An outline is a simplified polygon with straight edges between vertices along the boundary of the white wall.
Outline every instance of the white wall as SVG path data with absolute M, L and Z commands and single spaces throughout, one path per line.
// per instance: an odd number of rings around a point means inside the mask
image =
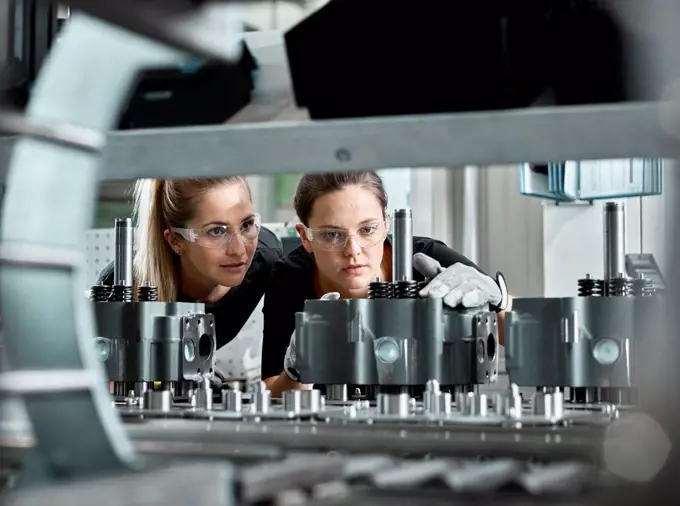
M 603 273 L 603 236 L 602 203 L 559 205 L 520 195 L 516 166 L 496 166 L 485 168 L 446 169 L 438 168 L 410 170 L 410 203 L 414 211 L 414 233 L 439 238 L 456 250 L 474 260 L 489 273 L 504 272 L 512 295 L 524 297 L 552 297 L 575 296 L 577 292 L 577 281 L 587 273 L 597 277 Z M 667 189 L 663 196 L 625 199 L 627 214 L 627 251 L 653 253 L 663 271 L 666 265 L 664 246 L 666 204 L 669 198 Z M 665 178 L 671 169 L 666 167 Z
M 603 273 L 604 240 L 603 235 L 603 202 L 594 202 L 593 205 L 563 205 L 545 204 L 543 212 L 543 257 L 545 273 L 544 282 L 544 297 L 568 297 L 577 295 L 577 280 L 589 273 L 594 277 L 601 277 Z M 660 196 L 625 199 L 619 200 L 626 205 L 626 241 L 627 253 L 645 252 L 654 254 L 662 273 L 666 271 L 665 231 L 668 224 L 665 219 L 667 202 L 672 198 L 669 194 L 670 185 L 665 185 L 665 192 Z M 664 171 L 664 179 L 672 169 L 667 164 Z
M 520 196 L 519 191 L 517 170 L 515 166 L 497 166 L 484 168 L 469 167 L 461 169 L 448 169 L 440 168 L 411 170 L 411 204 L 414 210 L 414 232 L 442 240 L 457 251 L 469 257 L 491 274 L 500 271 L 504 273 L 512 294 L 519 296 L 541 296 L 543 292 L 543 222 L 541 202 L 537 199 Z

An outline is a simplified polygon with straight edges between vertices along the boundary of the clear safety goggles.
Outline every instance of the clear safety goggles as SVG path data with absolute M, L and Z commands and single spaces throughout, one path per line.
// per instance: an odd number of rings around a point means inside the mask
M 187 240 L 205 248 L 227 248 L 231 243 L 236 235 L 239 235 L 243 242 L 252 242 L 257 240 L 261 226 L 261 220 L 259 214 L 255 214 L 237 226 L 229 225 L 210 226 L 204 229 L 195 229 L 172 227 L 171 230 Z
M 307 238 L 322 249 L 334 251 L 345 249 L 350 239 L 353 239 L 360 248 L 368 248 L 377 244 L 385 239 L 388 228 L 387 221 L 376 221 L 376 222 L 365 224 L 352 231 L 341 229 L 331 228 L 311 229 L 303 225 L 304 232 Z

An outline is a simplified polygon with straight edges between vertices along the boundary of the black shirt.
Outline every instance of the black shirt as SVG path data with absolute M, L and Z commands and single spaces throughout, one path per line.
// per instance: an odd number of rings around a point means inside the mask
M 215 319 L 216 343 L 218 349 L 232 341 L 237 335 L 248 320 L 258 304 L 266 290 L 268 281 L 272 272 L 272 268 L 283 256 L 281 241 L 275 234 L 266 228 L 262 228 L 259 234 L 258 245 L 251 264 L 241 284 L 230 289 L 219 301 L 212 303 L 206 303 L 206 313 L 213 315 Z M 113 284 L 113 264 L 109 264 L 100 275 L 100 282 L 109 285 Z M 183 302 L 193 302 L 194 300 L 179 291 L 177 300 Z
M 304 301 L 318 298 L 314 279 L 315 265 L 313 257 L 301 245 L 286 257 L 278 261 L 273 268 L 270 283 L 265 296 L 263 311 L 264 317 L 262 356 L 262 379 L 279 375 L 283 369 L 285 354 L 295 327 L 295 314 L 304 310 Z M 459 263 L 471 266 L 481 271 L 471 260 L 449 248 L 442 242 L 434 239 L 422 237 L 414 237 L 413 246 L 413 253 L 423 253 L 435 259 L 444 267 Z M 424 281 L 424 276 L 414 269 L 412 278 L 417 281 Z M 390 244 L 389 237 L 385 243 Z

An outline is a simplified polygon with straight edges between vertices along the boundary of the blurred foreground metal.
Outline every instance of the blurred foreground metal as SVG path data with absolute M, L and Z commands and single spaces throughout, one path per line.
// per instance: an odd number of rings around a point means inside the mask
M 196 505 L 295 501 L 310 504 L 371 503 L 426 500 L 467 501 L 469 491 L 498 492 L 491 500 L 526 503 L 527 495 L 558 504 L 570 504 L 565 492 L 591 492 L 574 498 L 575 504 L 637 504 L 677 493 L 680 458 L 680 406 L 674 373 L 680 358 L 676 341 L 680 295 L 680 232 L 675 225 L 680 217 L 676 200 L 669 209 L 676 218 L 667 235 L 673 263 L 668 274 L 667 305 L 661 317 L 652 318 L 637 337 L 642 344 L 641 367 L 637 385 L 642 413 L 610 408 L 608 404 L 586 407 L 560 404 L 560 391 L 542 391 L 525 407 L 514 388 L 493 402 L 473 392 L 458 392 L 455 405 L 445 401 L 443 412 L 432 413 L 434 388 L 422 404 L 406 392 L 381 392 L 375 407 L 358 398 L 323 407 L 320 394 L 291 395 L 286 406 L 278 406 L 259 383 L 247 395 L 233 389 L 224 394 L 222 409 L 206 388 L 199 404 L 173 407 L 150 392 L 144 407 L 123 401 L 115 411 L 92 343 L 95 329 L 92 309 L 81 293 L 84 261 L 74 252 L 83 251 L 81 241 L 93 211 L 99 161 L 95 151 L 25 132 L 13 148 L 1 232 L 0 297 L 9 371 L 2 376 L 3 392 L 23 395 L 35 438 L 3 438 L 3 451 L 13 447 L 33 465 L 22 477 L 42 481 L 98 477 L 92 482 L 74 481 L 41 491 L 26 488 L 11 495 L 12 503 L 85 502 L 167 504 L 186 503 L 185 488 L 178 486 L 178 472 L 202 491 L 191 498 Z M 63 122 L 100 134 L 109 130 L 139 67 L 184 60 L 184 55 L 87 17 L 76 16 L 49 59 L 36 86 L 28 114 L 32 121 Z M 644 146 L 661 145 L 665 152 L 644 154 L 669 156 L 680 142 L 680 64 L 679 3 L 672 0 L 617 3 L 627 24 L 659 40 L 652 53 L 633 55 L 640 58 L 637 75 L 656 98 L 665 98 L 656 127 L 665 134 Z M 636 127 L 646 136 L 654 115 L 648 110 L 643 123 L 615 124 L 605 134 L 613 147 L 620 127 L 624 144 Z M 176 459 L 230 459 L 236 466 L 161 469 Z M 228 172 L 245 174 L 260 168 L 255 155 L 228 166 Z M 392 165 L 392 153 L 384 148 L 366 156 L 371 166 Z M 315 124 L 291 128 L 298 140 L 308 134 L 306 146 L 316 138 Z M 584 139 L 586 151 L 560 152 L 570 159 L 593 153 L 594 138 Z M 680 179 L 670 169 L 666 187 L 673 198 L 680 190 Z M 451 161 L 459 161 L 456 142 L 470 143 L 470 137 L 448 139 Z M 484 129 L 473 129 L 479 152 L 488 147 Z M 286 124 L 260 130 L 286 140 Z M 333 151 L 339 163 L 353 158 L 351 153 Z M 561 135 L 577 135 L 578 119 Z M 267 167 L 267 144 L 258 147 Z M 366 453 L 378 454 L 372 461 L 356 457 Z M 504 115 L 500 113 L 481 118 L 489 122 Z M 442 150 L 432 160 L 446 161 Z M 334 124 L 321 122 L 320 131 Z M 196 152 L 202 151 L 198 132 Z M 118 495 L 124 487 L 132 496 Z M 257 127 L 248 132 L 256 140 Z M 592 115 L 583 109 L 584 122 Z M 366 129 L 372 121 L 359 120 Z M 343 455 L 320 455 L 332 451 Z

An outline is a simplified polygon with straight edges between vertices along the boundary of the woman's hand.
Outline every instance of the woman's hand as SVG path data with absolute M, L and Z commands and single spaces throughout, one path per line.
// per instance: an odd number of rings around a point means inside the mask
M 435 299 L 442 299 L 444 304 L 452 308 L 462 305 L 467 308 L 477 307 L 489 304 L 493 306 L 500 307 L 503 300 L 503 293 L 497 281 L 474 268 L 460 263 L 456 263 L 445 269 L 441 270 L 431 282 L 420 292 L 420 296 Z M 438 264 L 434 259 L 430 260 Z

